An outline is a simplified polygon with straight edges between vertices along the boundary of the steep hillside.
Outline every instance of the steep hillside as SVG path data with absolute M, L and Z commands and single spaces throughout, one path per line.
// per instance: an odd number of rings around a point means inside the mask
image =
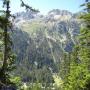
M 57 73 L 59 72 L 60 64 L 64 55 L 64 53 L 67 53 L 72 51 L 72 47 L 77 43 L 76 38 L 77 35 L 79 34 L 80 22 L 76 17 L 76 15 L 69 12 L 65 10 L 61 10 L 55 9 L 51 11 L 45 16 L 38 14 L 32 13 L 32 14 L 28 12 L 23 12 L 19 14 L 16 14 L 15 24 L 13 38 L 14 45 L 13 47 L 16 54 L 17 55 L 16 62 L 18 66 L 18 68 L 16 72 L 16 74 L 18 74 L 22 77 L 24 81 L 32 81 L 32 82 L 38 79 L 39 82 L 44 82 L 44 79 L 46 80 L 45 82 L 52 82 L 53 80 L 52 73 Z M 42 75 L 44 74 L 45 76 Z

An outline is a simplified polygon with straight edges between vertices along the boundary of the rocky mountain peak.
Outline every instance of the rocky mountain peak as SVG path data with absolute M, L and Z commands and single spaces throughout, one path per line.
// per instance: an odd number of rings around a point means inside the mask
M 63 15 L 61 16 L 66 15 L 72 15 L 72 13 L 66 10 L 54 9 L 50 11 L 49 10 L 48 15 Z

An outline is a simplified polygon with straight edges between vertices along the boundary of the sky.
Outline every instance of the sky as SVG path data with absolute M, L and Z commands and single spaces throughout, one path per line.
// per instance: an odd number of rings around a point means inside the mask
M 84 3 L 85 0 L 23 0 L 25 3 L 31 6 L 36 9 L 37 9 L 42 13 L 40 14 L 45 14 L 43 15 L 48 14 L 46 13 L 53 9 L 68 10 L 73 13 L 81 11 L 83 9 L 79 6 Z M 11 9 L 12 13 L 14 13 L 19 12 L 24 10 L 24 8 L 21 8 L 20 5 L 20 0 L 11 0 Z

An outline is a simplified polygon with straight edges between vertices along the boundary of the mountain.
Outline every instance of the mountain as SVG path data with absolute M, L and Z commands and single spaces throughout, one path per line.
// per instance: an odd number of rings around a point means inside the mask
M 53 82 L 53 79 L 52 74 L 54 73 L 58 73 L 60 68 L 60 65 L 63 59 L 65 53 L 70 53 L 75 44 L 77 44 L 77 40 L 76 37 L 79 33 L 80 25 L 81 24 L 79 20 L 78 18 L 77 20 L 77 14 L 74 14 L 66 10 L 63 10 L 55 9 L 51 11 L 45 16 L 37 13 L 25 12 L 18 13 L 14 15 L 16 15 L 16 20 L 15 18 L 13 30 L 14 32 L 12 36 L 13 44 L 14 42 L 13 49 L 17 56 L 16 58 L 17 70 L 15 71 L 15 75 L 16 74 L 23 78 L 21 79 L 24 81 L 28 81 L 33 82 L 36 80 L 40 82 Z

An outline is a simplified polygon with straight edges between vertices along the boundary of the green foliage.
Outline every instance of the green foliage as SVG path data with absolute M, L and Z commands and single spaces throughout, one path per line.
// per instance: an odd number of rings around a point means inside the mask
M 14 76 L 11 76 L 10 81 L 14 83 L 18 89 L 19 88 L 20 88 L 22 83 L 21 78 L 17 76 L 18 77 Z
M 71 60 L 72 60 L 70 64 L 70 72 L 67 78 L 67 82 L 64 87 L 65 90 L 83 90 L 81 89 L 86 90 L 90 90 L 90 11 L 89 13 L 90 7 L 90 3 L 89 1 L 83 5 L 87 6 L 86 7 L 87 12 L 86 10 L 84 14 L 84 15 L 81 16 L 81 19 L 83 19 L 84 23 L 83 27 L 84 26 L 80 31 L 80 35 L 78 37 L 79 42 L 80 42 L 79 44 L 75 49 L 72 55 Z
M 40 85 L 37 83 L 35 84 L 28 89 L 35 90 L 42 90 Z
M 15 62 L 14 64 L 15 60 L 15 56 L 12 51 L 12 42 L 10 34 L 10 29 L 11 31 L 12 24 L 10 20 L 11 17 L 13 20 L 14 16 L 9 12 L 11 12 L 10 9 L 10 4 L 11 0 L 2 0 L 1 3 L 2 1 L 4 10 L 0 10 L 0 57 L 1 55 L 0 59 L 1 63 L 0 61 L 0 83 L 1 81 L 0 85 L 0 89 L 5 88 L 3 87 L 12 86 L 10 85 L 15 84 L 14 81 L 15 80 L 18 78 L 12 79 L 11 78 L 10 73 L 15 67 Z M 33 8 L 29 6 L 25 4 L 23 4 L 25 3 L 21 0 L 22 5 L 20 6 L 25 6 L 26 8 L 27 9 L 31 11 L 37 12 L 36 11 L 35 9 L 31 9 Z M 3 51 L 2 49 L 3 46 Z M 1 60 L 2 58 L 2 62 Z
M 76 65 L 75 63 L 73 64 L 71 64 L 70 67 L 70 74 L 68 76 L 68 83 L 66 85 L 65 90 L 80 90 L 84 89 L 87 82 L 87 79 L 90 78 L 89 75 L 90 77 L 90 75 L 85 65 L 83 64 Z
M 0 61 L 1 61 L 0 65 L 1 63 L 0 70 L 0 83 L 1 81 L 0 85 L 0 89 L 1 89 L 10 85 L 14 85 L 14 83 L 10 81 L 10 73 L 8 72 L 11 72 L 14 68 L 15 65 L 14 64 L 15 57 L 13 56 L 16 56 L 11 53 L 13 53 L 11 47 L 12 49 L 12 42 L 10 37 L 9 30 L 11 27 L 11 23 L 9 19 L 11 17 L 10 10 L 9 11 L 10 6 L 8 5 L 10 5 L 10 1 L 8 0 L 3 0 L 2 3 L 3 1 L 3 6 L 5 9 L 6 10 L 1 12 L 3 13 L 0 13 L 0 42 L 1 40 L 0 47 L 0 53 L 2 61 L 1 59 Z

